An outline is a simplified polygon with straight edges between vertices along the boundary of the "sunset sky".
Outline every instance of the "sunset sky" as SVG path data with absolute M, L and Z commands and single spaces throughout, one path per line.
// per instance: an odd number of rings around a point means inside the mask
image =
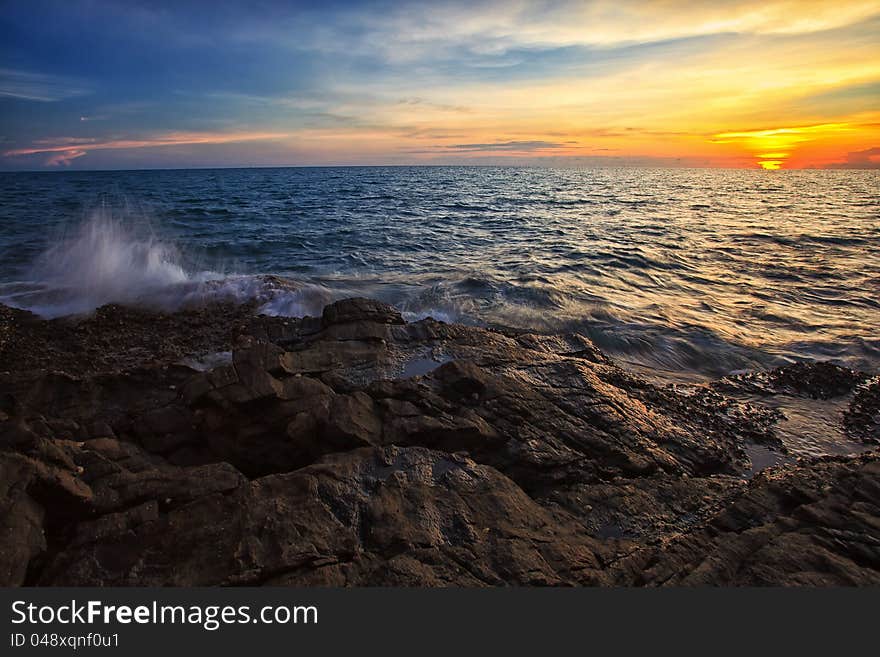
M 594 2 L 404 2 L 238 3 L 0 0 L 0 169 L 116 169 L 166 167 L 375 164 L 515 164 L 563 166 L 880 167 L 880 0 L 723 0 L 704 2 L 599 0 Z

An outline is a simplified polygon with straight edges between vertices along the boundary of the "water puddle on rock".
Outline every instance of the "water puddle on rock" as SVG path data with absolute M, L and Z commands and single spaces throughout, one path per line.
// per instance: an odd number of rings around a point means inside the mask
M 852 455 L 871 450 L 872 446 L 850 438 L 843 428 L 843 414 L 849 404 L 851 395 L 825 400 L 783 394 L 768 396 L 753 395 L 738 399 L 757 405 L 779 410 L 785 415 L 775 424 L 775 434 L 785 447 L 786 454 L 770 446 L 751 443 L 746 445 L 746 449 L 753 466 L 743 475 L 750 478 L 765 468 L 796 461 L 800 457 L 808 457 Z
M 404 363 L 402 372 L 398 378 L 405 379 L 424 375 L 436 369 L 447 362 L 451 361 L 453 357 L 447 356 L 433 356 L 429 357 L 424 357 L 414 358 Z
M 870 450 L 871 446 L 850 438 L 845 431 L 843 425 L 843 414 L 849 403 L 851 396 L 842 397 L 826 400 L 784 395 L 777 395 L 770 397 L 751 399 L 753 403 L 759 404 L 782 411 L 785 417 L 779 420 L 776 426 L 776 434 L 791 454 L 798 456 L 809 456 L 850 455 Z
M 750 479 L 766 468 L 777 466 L 786 463 L 794 462 L 796 459 L 790 455 L 766 445 L 755 443 L 746 443 L 745 448 L 750 460 L 751 467 L 741 475 L 745 479 Z

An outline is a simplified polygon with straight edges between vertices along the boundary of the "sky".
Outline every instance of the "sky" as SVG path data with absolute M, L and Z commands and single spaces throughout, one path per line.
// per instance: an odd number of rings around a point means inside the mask
M 122 169 L 233 166 L 461 164 L 576 166 L 667 166 L 779 168 L 880 168 L 880 0 L 718 0 L 703 3 L 666 0 L 403 2 L 184 2 L 0 0 L 0 170 Z

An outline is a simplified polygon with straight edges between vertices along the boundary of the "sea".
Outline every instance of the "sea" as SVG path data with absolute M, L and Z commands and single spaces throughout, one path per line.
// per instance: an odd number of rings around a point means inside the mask
M 50 318 L 87 313 L 109 302 L 172 310 L 213 301 L 256 301 L 264 314 L 293 316 L 316 315 L 332 300 L 353 296 L 374 297 L 396 306 L 409 320 L 424 318 L 529 331 L 582 333 L 619 361 L 671 379 L 704 379 L 803 361 L 827 360 L 875 374 L 880 368 L 880 172 L 865 170 L 602 169 L 499 167 L 323 167 L 83 172 L 77 171 L 0 173 L 0 302 Z

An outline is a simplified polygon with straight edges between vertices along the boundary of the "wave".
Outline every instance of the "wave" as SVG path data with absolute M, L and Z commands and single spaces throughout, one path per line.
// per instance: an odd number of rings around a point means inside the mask
M 85 312 L 103 304 L 113 302 L 135 302 L 144 296 L 148 297 L 161 290 L 194 282 L 197 278 L 183 267 L 179 250 L 172 244 L 164 242 L 148 232 L 138 234 L 131 223 L 113 217 L 110 211 L 102 209 L 93 211 L 88 220 L 79 225 L 73 233 L 55 240 L 37 259 L 30 272 L 30 278 L 53 293 L 57 313 Z M 212 278 L 211 272 L 204 272 L 198 277 L 204 280 Z
M 46 319 L 89 313 L 99 307 L 111 303 L 139 306 L 168 312 L 215 302 L 259 304 L 258 312 L 271 315 L 300 316 L 319 313 L 335 296 L 320 285 L 300 284 L 275 276 L 249 276 L 196 267 L 173 241 L 159 237 L 146 219 L 116 214 L 105 208 L 92 211 L 86 221 L 55 236 L 25 273 L 24 280 L 0 286 L 0 302 L 32 312 Z

